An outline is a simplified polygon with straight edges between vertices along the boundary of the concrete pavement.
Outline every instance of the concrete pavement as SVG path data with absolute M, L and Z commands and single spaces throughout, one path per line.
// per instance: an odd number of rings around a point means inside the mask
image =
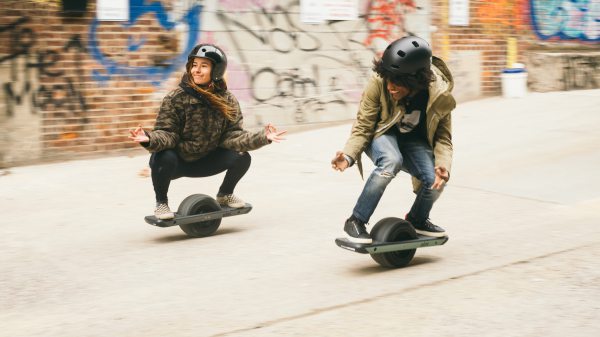
M 448 230 L 451 240 L 444 246 L 419 249 L 410 267 L 394 270 L 381 269 L 369 256 L 344 251 L 333 244 L 363 185 L 354 168 L 341 174 L 330 169 L 329 160 L 344 144 L 350 124 L 290 134 L 287 141 L 252 152 L 253 165 L 235 192 L 255 206 L 251 214 L 225 219 L 215 236 L 189 240 L 178 228 L 157 228 L 144 224 L 143 216 L 152 213 L 153 195 L 150 179 L 137 175 L 146 165 L 147 154 L 12 168 L 0 178 L 0 200 L 3 212 L 0 234 L 0 336 L 432 336 L 596 336 L 600 311 L 600 181 L 594 177 L 600 166 L 600 90 L 531 94 L 519 100 L 496 97 L 460 104 L 453 116 L 455 155 L 451 181 L 432 213 L 432 220 Z M 371 222 L 387 216 L 403 216 L 413 200 L 408 176 L 401 174 L 388 188 Z M 179 179 L 172 184 L 170 197 L 173 206 L 192 193 L 215 194 L 221 175 L 204 179 Z

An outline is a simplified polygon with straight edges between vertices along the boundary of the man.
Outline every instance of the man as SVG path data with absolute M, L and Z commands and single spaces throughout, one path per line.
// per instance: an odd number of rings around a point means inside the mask
M 452 158 L 451 112 L 457 105 L 451 93 L 453 86 L 452 75 L 442 60 L 433 56 L 428 42 L 416 36 L 407 36 L 391 43 L 385 50 L 381 59 L 372 61 L 374 73 L 363 93 L 357 117 L 343 151 L 338 151 L 330 163 L 335 170 L 342 171 L 356 162 L 362 176 L 361 153 L 365 152 L 376 166 L 367 181 L 350 217 L 345 221 L 344 230 L 349 240 L 358 243 L 372 243 L 371 238 L 365 227 L 378 204 L 387 186 L 400 170 L 408 172 L 413 178 L 413 184 L 416 197 L 411 209 L 406 215 L 406 220 L 410 222 L 418 234 L 439 237 L 446 235 L 444 229 L 431 223 L 429 216 L 431 209 L 449 178 Z

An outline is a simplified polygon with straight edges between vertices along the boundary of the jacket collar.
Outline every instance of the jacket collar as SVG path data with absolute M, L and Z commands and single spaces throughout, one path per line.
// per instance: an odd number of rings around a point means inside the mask
M 179 85 L 183 90 L 185 92 L 191 96 L 199 100 L 199 101 L 206 102 L 206 98 L 201 94 L 189 85 L 188 79 L 189 77 L 187 73 L 184 73 L 181 80 L 180 81 Z

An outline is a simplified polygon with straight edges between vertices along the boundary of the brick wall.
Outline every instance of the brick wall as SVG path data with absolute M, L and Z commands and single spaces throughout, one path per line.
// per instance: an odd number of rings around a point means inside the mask
M 371 61 L 390 42 L 409 33 L 431 39 L 435 54 L 443 57 L 449 64 L 456 80 L 455 93 L 460 101 L 500 93 L 500 72 L 506 66 L 508 44 L 513 38 L 517 46 L 515 60 L 543 70 L 544 62 L 530 56 L 540 53 L 593 51 L 598 49 L 598 30 L 582 18 L 582 8 L 562 8 L 559 12 L 569 25 L 553 26 L 553 9 L 545 1 L 523 0 L 469 1 L 469 26 L 454 26 L 449 23 L 450 0 L 359 0 L 359 17 L 354 20 L 326 21 L 310 24 L 301 21 L 299 0 L 130 0 L 129 18 L 126 22 L 96 21 L 96 0 L 89 0 L 85 12 L 81 16 L 64 13 L 61 0 L 3 0 L 0 4 L 0 128 L 0 167 L 119 153 L 143 153 L 138 145 L 127 140 L 127 130 L 139 124 L 151 129 L 161 99 L 179 82 L 188 51 L 198 42 L 215 42 L 226 51 L 229 61 L 227 76 L 229 86 L 240 102 L 247 127 L 257 127 L 269 122 L 284 127 L 352 119 L 364 85 L 370 74 Z M 577 88 L 597 85 L 598 78 L 574 74 L 583 61 L 593 71 L 597 56 L 575 61 L 567 55 L 569 72 L 557 76 L 578 79 L 567 83 L 577 83 Z M 530 76 L 532 89 L 545 80 Z M 593 0 L 584 6 L 598 6 L 599 0 Z
M 387 42 L 404 35 L 404 20 L 416 11 L 412 0 L 390 5 L 384 0 L 360 1 L 360 19 L 307 24 L 300 21 L 299 1 L 251 0 L 168 0 L 154 1 L 130 0 L 129 17 L 127 22 L 96 22 L 96 1 L 90 0 L 83 15 L 66 15 L 60 0 L 9 0 L 0 2 L 0 126 L 7 131 L 0 136 L 0 167 L 108 154 L 142 152 L 139 146 L 126 138 L 128 129 L 139 124 L 150 129 L 163 96 L 176 86 L 183 71 L 187 54 L 198 41 L 218 43 L 226 52 L 229 60 L 227 77 L 230 88 L 240 101 L 247 127 L 257 127 L 268 122 L 284 127 L 300 124 L 353 119 L 363 86 L 370 73 L 371 59 Z M 428 17 L 418 15 L 411 21 L 415 27 L 427 27 Z M 394 22 L 385 19 L 394 16 Z
M 500 74 L 503 68 L 507 67 L 507 42 L 510 37 L 514 38 L 520 35 L 528 25 L 526 0 L 510 1 L 506 0 L 488 1 L 469 1 L 468 25 L 464 26 L 451 24 L 451 17 L 449 16 L 450 0 L 434 0 L 433 24 L 437 27 L 437 31 L 433 34 L 433 44 L 437 47 L 438 53 L 449 59 L 458 59 L 463 51 L 474 51 L 480 60 L 480 86 L 481 94 L 485 96 L 500 94 Z M 519 53 L 523 52 L 523 45 L 519 43 Z M 519 54 L 518 61 L 522 61 Z
M 3 1 L 0 6 L 0 58 L 0 78 L 3 90 L 0 95 L 0 124 L 6 131 L 0 141 L 0 165 L 4 166 L 42 161 L 73 159 L 92 154 L 96 155 L 132 147 L 123 140 L 126 129 L 139 123 L 147 123 L 154 118 L 158 101 L 157 90 L 147 79 L 152 77 L 133 73 L 132 69 L 160 69 L 160 56 L 171 52 L 166 45 L 160 43 L 166 35 L 155 20 L 142 19 L 126 35 L 118 22 L 106 22 L 95 30 L 95 37 L 91 37 L 96 4 L 91 0 L 86 11 L 82 16 L 63 15 L 60 1 Z M 128 53 L 127 38 L 141 36 L 148 40 L 141 49 Z M 100 57 L 120 64 L 118 69 L 111 69 L 109 63 L 103 66 L 99 61 Z M 101 54 L 94 56 L 94 48 L 99 48 Z M 115 73 L 109 80 L 109 72 Z
M 479 70 L 480 89 L 483 96 L 496 95 L 501 93 L 501 71 L 509 65 L 509 53 L 511 40 L 515 41 L 516 51 L 514 61 L 525 64 L 529 74 L 529 89 L 539 91 L 596 88 L 600 87 L 600 78 L 589 74 L 597 73 L 599 61 L 596 54 L 600 49 L 600 26 L 597 22 L 600 11 L 600 0 L 593 0 L 586 2 L 525 0 L 501 0 L 467 1 L 469 5 L 469 23 L 465 26 L 449 24 L 451 19 L 449 13 L 452 0 L 432 0 L 432 23 L 437 29 L 432 35 L 432 40 L 437 52 L 463 68 L 472 67 Z M 474 59 L 479 59 L 480 66 L 474 66 L 472 61 L 460 62 L 466 52 L 475 55 Z M 546 76 L 545 73 L 552 73 L 556 76 Z

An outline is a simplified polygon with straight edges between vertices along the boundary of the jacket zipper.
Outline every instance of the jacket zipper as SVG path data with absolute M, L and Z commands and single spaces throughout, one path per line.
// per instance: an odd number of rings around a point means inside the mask
M 399 110 L 395 118 L 391 121 L 391 122 L 381 127 L 375 131 L 375 133 L 379 133 L 381 131 L 385 129 L 389 126 L 394 124 L 397 123 L 396 119 L 400 119 L 399 118 L 401 114 L 399 112 L 400 112 Z

